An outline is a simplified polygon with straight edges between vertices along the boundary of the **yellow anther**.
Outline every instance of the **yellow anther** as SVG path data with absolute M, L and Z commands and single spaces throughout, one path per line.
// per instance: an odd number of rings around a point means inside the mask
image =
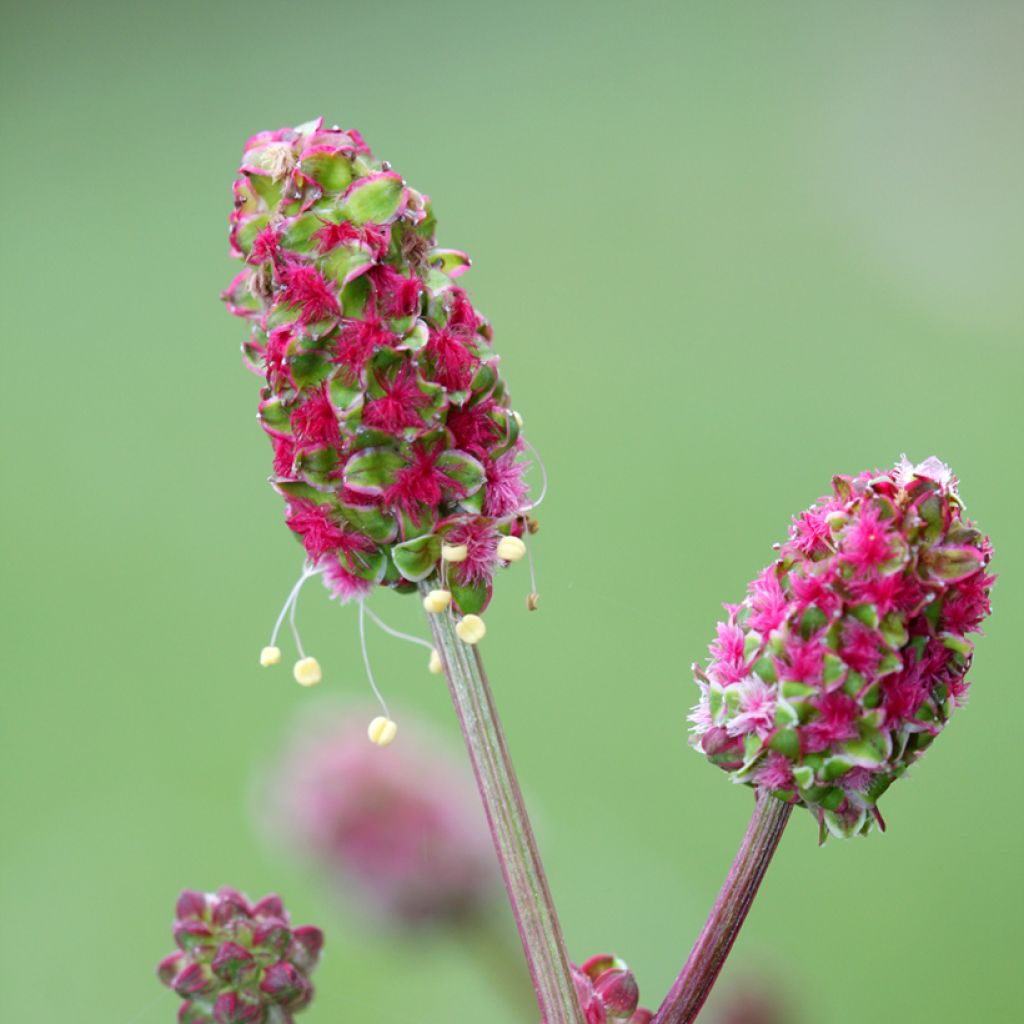
M 517 425 L 521 431 L 523 427 L 523 418 L 519 412 L 512 410 L 512 416 Z
M 525 543 L 518 537 L 514 536 L 504 536 L 498 543 L 496 551 L 498 558 L 510 562 L 520 561 L 525 556 L 527 552 Z
M 307 687 L 315 685 L 321 681 L 322 673 L 320 665 L 314 657 L 304 657 L 295 663 L 293 673 L 295 680 L 301 685 Z
M 463 617 L 456 625 L 456 633 L 463 642 L 472 645 L 476 644 L 486 635 L 486 625 L 478 615 L 470 614 Z
M 441 589 L 435 589 L 428 592 L 423 599 L 423 606 L 426 611 L 431 614 L 437 614 L 443 612 L 451 603 L 452 596 L 449 591 Z
M 428 669 L 431 674 L 441 674 L 443 671 L 443 663 L 439 653 L 436 649 L 432 649 L 428 663 Z
M 260 658 L 260 662 L 261 666 L 266 667 L 277 665 L 281 660 L 281 650 L 275 646 L 267 646 L 261 649 Z
M 539 601 L 539 594 L 535 592 L 528 594 L 526 601 L 527 609 L 531 611 L 537 610 Z
M 395 739 L 397 732 L 397 726 L 395 722 L 383 716 L 378 716 L 371 721 L 368 728 L 368 737 L 375 744 L 381 747 L 387 746 Z
M 466 560 L 468 556 L 468 547 L 464 544 L 452 545 L 446 544 L 442 544 L 441 551 L 441 558 L 445 561 L 452 563 L 460 563 Z

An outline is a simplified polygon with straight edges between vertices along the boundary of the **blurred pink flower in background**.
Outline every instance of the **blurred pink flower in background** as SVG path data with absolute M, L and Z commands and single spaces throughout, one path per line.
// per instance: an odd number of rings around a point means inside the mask
M 382 750 L 367 740 L 365 724 L 368 715 L 358 708 L 326 713 L 320 707 L 317 720 L 305 719 L 272 772 L 267 801 L 269 829 L 297 852 L 316 861 L 345 895 L 388 924 L 402 926 L 463 923 L 482 914 L 501 885 L 488 831 L 469 773 L 449 747 L 426 726 L 403 718 L 401 742 Z

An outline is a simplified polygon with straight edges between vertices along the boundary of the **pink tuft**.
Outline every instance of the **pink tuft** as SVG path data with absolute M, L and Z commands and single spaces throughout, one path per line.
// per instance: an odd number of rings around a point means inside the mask
M 491 519 L 479 517 L 458 524 L 448 532 L 445 538 L 446 543 L 453 545 L 466 545 L 468 554 L 464 561 L 453 566 L 451 571 L 459 582 L 465 585 L 474 585 L 489 582 L 498 564 L 496 552 L 499 536 Z
M 314 562 L 318 561 L 328 552 L 339 548 L 345 540 L 344 530 L 331 517 L 329 507 L 302 498 L 289 503 L 286 514 L 287 525 L 302 538 L 303 543 L 310 560 Z
M 774 728 L 777 695 L 775 686 L 767 684 L 757 676 L 750 676 L 740 682 L 739 712 L 728 722 L 727 733 L 731 736 L 754 734 L 764 740 L 770 736 Z
M 315 267 L 294 264 L 286 267 L 282 273 L 286 285 L 281 294 L 281 301 L 288 307 L 300 309 L 300 322 L 305 323 L 316 322 L 340 316 L 341 312 L 336 296 L 322 275 Z
M 894 557 L 889 525 L 882 519 L 878 510 L 870 504 L 864 504 L 858 517 L 848 529 L 843 539 L 842 558 L 858 572 L 867 574 L 875 571 Z
M 485 461 L 486 483 L 483 512 L 487 515 L 501 518 L 517 514 L 525 506 L 528 490 L 523 478 L 527 464 L 519 460 L 519 451 L 512 450 L 497 458 Z
M 246 262 L 253 265 L 276 261 L 279 250 L 279 238 L 273 227 L 269 225 L 261 230 L 255 237 Z
M 402 364 L 392 380 L 378 375 L 377 382 L 384 391 L 383 397 L 372 399 L 366 404 L 363 415 L 364 424 L 396 435 L 405 428 L 423 428 L 424 422 L 419 410 L 430 404 L 430 400 L 420 389 L 413 368 L 408 364 Z
M 290 421 L 296 441 L 309 445 L 339 446 L 341 441 L 337 416 L 324 387 L 320 387 L 292 412 Z
M 447 328 L 440 330 L 431 330 L 429 340 L 424 349 L 433 362 L 435 379 L 450 390 L 463 390 L 469 386 L 476 366 L 479 361 L 467 346 L 468 337 L 461 332 Z
M 378 320 L 354 320 L 346 323 L 340 331 L 336 351 L 335 359 L 351 372 L 353 381 L 361 375 L 367 363 L 373 355 L 377 348 L 393 347 L 399 339 Z
M 322 571 L 323 582 L 332 596 L 343 604 L 353 599 L 360 599 L 366 596 L 373 588 L 373 584 L 367 580 L 352 574 L 343 567 L 337 558 L 327 554 L 319 563 L 319 567 Z

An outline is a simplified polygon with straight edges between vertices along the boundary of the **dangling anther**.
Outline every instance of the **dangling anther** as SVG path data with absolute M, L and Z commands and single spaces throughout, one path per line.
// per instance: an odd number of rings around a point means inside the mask
M 496 549 L 496 553 L 498 558 L 507 562 L 516 562 L 522 559 L 526 555 L 527 551 L 525 543 L 518 537 L 510 535 L 501 538 L 498 543 Z
M 442 544 L 441 551 L 441 557 L 443 561 L 450 563 L 460 563 L 465 561 L 468 557 L 468 547 L 464 544 L 451 545 L 447 544 Z
M 261 650 L 260 657 L 260 664 L 264 667 L 268 667 L 276 665 L 280 663 L 282 655 L 280 648 L 276 646 L 266 646 Z
M 474 614 L 464 616 L 456 625 L 456 633 L 463 642 L 470 645 L 476 645 L 486 635 L 486 625 L 480 617 Z
M 397 726 L 395 722 L 383 716 L 378 716 L 371 721 L 368 727 L 368 736 L 373 743 L 381 747 L 387 746 L 395 739 L 397 732 Z
M 447 609 L 451 603 L 452 596 L 450 591 L 443 589 L 435 589 L 428 592 L 423 599 L 423 606 L 426 612 L 430 614 L 439 614 Z

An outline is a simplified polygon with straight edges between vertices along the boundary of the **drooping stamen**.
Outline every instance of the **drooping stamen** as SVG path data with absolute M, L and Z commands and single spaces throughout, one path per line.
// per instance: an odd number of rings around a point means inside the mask
M 433 645 L 427 641 L 421 638 L 395 629 L 386 623 L 371 609 L 367 607 L 366 612 L 379 628 L 393 637 L 420 645 L 432 651 L 434 650 Z
M 390 720 L 390 713 L 386 703 L 380 692 L 374 679 L 370 663 L 366 641 L 365 620 L 366 609 L 364 600 L 359 600 L 359 631 L 362 654 L 367 675 L 371 688 L 382 708 L 387 719 Z
M 545 498 L 548 487 L 548 476 L 545 465 L 536 448 L 527 440 L 523 437 L 523 442 L 532 454 L 541 473 L 541 489 L 537 498 L 532 502 L 521 510 L 521 512 L 531 511 L 537 508 Z
M 268 646 L 270 648 L 277 648 L 277 639 L 285 617 L 293 607 L 300 591 L 306 580 L 321 571 L 316 567 L 305 564 L 298 580 L 290 591 L 275 623 Z M 301 646 L 299 649 L 301 654 Z
M 530 592 L 527 599 L 527 608 L 532 611 L 537 609 L 539 598 L 534 560 L 532 555 L 531 532 L 529 524 L 524 516 L 523 538 L 526 550 L 526 554 L 530 577 Z

